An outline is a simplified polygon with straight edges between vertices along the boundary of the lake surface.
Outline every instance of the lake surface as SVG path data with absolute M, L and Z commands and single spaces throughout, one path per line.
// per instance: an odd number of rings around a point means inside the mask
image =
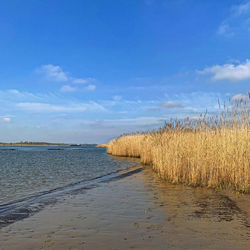
M 127 169 L 136 165 L 138 161 L 131 159 L 114 158 L 106 154 L 106 148 L 97 148 L 93 145 L 87 145 L 85 146 L 49 146 L 51 147 L 41 146 L 9 147 L 4 146 L 0 147 L 0 205 L 1 205 L 39 193 L 70 186 L 78 182 L 83 182 L 112 173 L 116 171 Z

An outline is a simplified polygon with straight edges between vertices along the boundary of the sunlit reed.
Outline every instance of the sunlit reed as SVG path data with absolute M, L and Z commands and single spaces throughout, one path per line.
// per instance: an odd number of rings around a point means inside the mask
M 154 170 L 164 179 L 172 183 L 182 183 L 193 186 L 206 186 L 216 188 L 230 188 L 241 192 L 250 193 L 250 187 L 249 179 L 250 171 L 250 166 L 249 161 L 250 157 L 249 144 L 249 101 L 245 103 L 239 102 L 226 108 L 217 116 L 207 117 L 207 114 L 201 115 L 199 119 L 172 120 L 162 128 L 156 131 L 123 135 L 111 141 L 108 145 L 107 153 L 118 156 L 140 157 L 141 162 L 145 164 L 150 164 Z

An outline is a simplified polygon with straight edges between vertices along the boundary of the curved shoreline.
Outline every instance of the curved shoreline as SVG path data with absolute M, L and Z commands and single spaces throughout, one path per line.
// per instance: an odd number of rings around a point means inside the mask
M 80 181 L 66 185 L 67 186 L 59 187 L 54 189 L 33 194 L 29 196 L 0 205 L 0 229 L 8 225 L 29 217 L 39 212 L 47 206 L 56 203 L 57 199 L 61 196 L 67 194 L 73 194 L 85 190 L 97 187 L 101 183 L 106 183 L 111 181 L 118 180 L 142 171 L 141 165 L 136 167 L 128 168 L 129 169 L 115 171 L 110 173 L 87 180 Z
M 41 211 L 30 217 L 0 229 L 0 235 L 1 249 L 5 250 L 34 249 L 136 249 L 193 249 L 248 249 L 249 243 L 249 216 L 239 205 L 239 200 L 249 208 L 249 200 L 244 196 L 233 194 L 229 197 L 225 194 L 204 188 L 194 188 L 181 185 L 175 185 L 164 182 L 154 173 L 150 167 L 145 167 L 143 170 L 111 182 L 103 182 L 94 188 L 87 189 L 60 197 L 57 203 L 48 205 Z

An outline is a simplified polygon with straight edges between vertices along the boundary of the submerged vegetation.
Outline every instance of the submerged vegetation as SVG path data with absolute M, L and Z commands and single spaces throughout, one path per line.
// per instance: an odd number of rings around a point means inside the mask
M 207 114 L 201 115 L 199 119 L 172 120 L 162 128 L 156 131 L 123 135 L 109 142 L 107 153 L 118 156 L 140 157 L 141 162 L 145 164 L 150 164 L 160 177 L 172 183 L 181 183 L 193 186 L 206 186 L 216 188 L 231 188 L 238 191 L 246 193 L 250 193 L 250 184 L 249 179 L 250 169 L 249 158 L 250 160 L 249 141 L 249 100 L 246 102 L 240 102 L 232 104 L 229 108 L 223 110 L 218 116 L 209 117 Z

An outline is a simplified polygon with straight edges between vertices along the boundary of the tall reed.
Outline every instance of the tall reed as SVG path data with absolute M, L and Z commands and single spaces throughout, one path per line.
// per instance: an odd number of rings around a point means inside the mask
M 250 166 L 249 161 L 250 157 L 249 144 L 249 110 L 247 105 L 238 104 L 229 109 L 225 110 L 218 116 L 208 118 L 206 113 L 197 120 L 193 120 L 188 118 L 182 121 L 172 120 L 163 127 L 156 131 L 123 135 L 109 142 L 107 153 L 114 155 L 134 157 L 140 157 L 142 163 L 152 165 L 153 169 L 164 179 L 172 183 L 182 183 L 193 186 L 205 186 L 217 188 L 231 188 L 238 191 L 249 193 L 250 189 L 249 177 L 250 173 Z

